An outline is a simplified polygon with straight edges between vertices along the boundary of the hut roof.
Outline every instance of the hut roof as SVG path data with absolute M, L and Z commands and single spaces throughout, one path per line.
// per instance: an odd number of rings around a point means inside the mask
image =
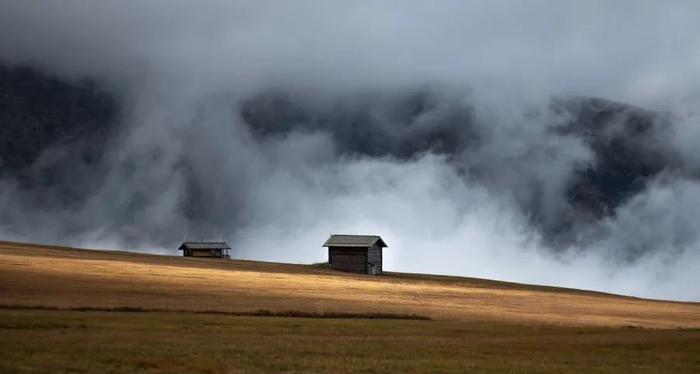
M 224 249 L 231 249 L 226 242 L 184 242 L 179 248 L 179 250 L 189 249 L 198 250 Z
M 369 247 L 373 245 L 378 242 L 379 246 L 383 248 L 388 247 L 381 237 L 376 235 L 342 235 L 333 234 L 329 238 L 323 245 L 323 247 L 337 246 L 344 247 Z

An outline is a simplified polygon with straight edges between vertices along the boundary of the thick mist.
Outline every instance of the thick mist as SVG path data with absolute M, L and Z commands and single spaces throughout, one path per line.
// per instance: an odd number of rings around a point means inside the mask
M 573 3 L 531 2 L 444 2 L 434 5 L 417 2 L 215 2 L 0 2 L 0 64 L 29 67 L 76 86 L 88 78 L 112 96 L 119 113 L 107 120 L 97 119 L 99 136 L 79 134 L 49 145 L 19 174 L 0 174 L 0 235 L 10 239 L 174 254 L 181 240 L 229 240 L 235 257 L 307 263 L 326 260 L 322 244 L 330 233 L 380 234 L 388 244 L 384 266 L 387 270 L 451 274 L 594 289 L 649 297 L 700 300 L 697 289 L 700 248 L 696 222 L 700 204 L 697 105 L 700 101 L 700 7 L 693 1 L 655 2 L 638 1 Z M 72 116 L 58 126 L 77 126 Z

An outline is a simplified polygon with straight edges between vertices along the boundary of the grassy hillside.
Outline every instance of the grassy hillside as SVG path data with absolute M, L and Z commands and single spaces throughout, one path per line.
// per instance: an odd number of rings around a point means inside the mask
M 290 310 L 319 313 L 379 313 L 412 314 L 429 317 L 436 320 L 493 321 L 581 326 L 632 326 L 658 328 L 700 328 L 700 304 L 656 301 L 567 289 L 524 285 L 467 278 L 402 274 L 390 274 L 377 277 L 349 274 L 312 266 L 173 257 L 119 252 L 81 250 L 0 242 L 0 304 L 8 306 L 34 306 L 58 308 L 136 308 L 181 311 L 249 312 L 261 309 L 277 312 Z
M 0 242 L 0 373 L 84 372 L 173 373 L 320 372 L 499 372 L 582 372 L 700 372 L 700 304 L 637 299 L 593 292 L 465 278 L 408 274 L 391 274 L 375 277 L 347 274 L 312 266 L 170 257 L 120 252 L 95 251 Z M 260 308 L 267 314 L 341 318 L 301 318 L 240 316 L 259 313 Z M 428 316 L 430 320 L 392 318 L 409 315 Z M 356 318 L 381 315 L 390 319 Z
M 482 372 L 507 373 L 592 373 L 601 372 L 668 373 L 697 372 L 700 368 L 700 331 L 595 327 L 580 328 L 485 322 L 399 320 L 323 319 L 260 317 L 234 317 L 218 315 L 182 313 L 74 312 L 35 310 L 0 310 L 0 373 L 50 372 L 91 373 L 222 373 L 265 372 L 402 373 L 406 372 L 447 373 Z

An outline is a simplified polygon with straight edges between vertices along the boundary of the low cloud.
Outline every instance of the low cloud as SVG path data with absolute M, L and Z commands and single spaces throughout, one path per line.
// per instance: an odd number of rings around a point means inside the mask
M 120 109 L 104 143 L 99 143 L 100 158 L 86 160 L 85 144 L 65 141 L 47 147 L 21 174 L 0 177 L 0 230 L 6 238 L 175 254 L 176 243 L 186 239 L 224 239 L 232 242 L 236 256 L 275 261 L 312 262 L 325 260 L 321 244 L 329 233 L 378 233 L 387 240 L 386 269 L 453 274 L 596 289 L 645 296 L 700 300 L 694 288 L 700 243 L 692 227 L 700 190 L 697 178 L 700 169 L 694 146 L 698 140 L 696 108 L 700 97 L 700 31 L 695 18 L 700 6 L 688 0 L 666 4 L 638 1 L 555 4 L 548 2 L 443 2 L 439 4 L 375 2 L 229 2 L 131 1 L 92 3 L 70 0 L 59 3 L 0 2 L 0 61 L 8 65 L 27 65 L 68 83 L 90 78 L 111 94 Z M 56 126 L 78 126 L 70 121 Z

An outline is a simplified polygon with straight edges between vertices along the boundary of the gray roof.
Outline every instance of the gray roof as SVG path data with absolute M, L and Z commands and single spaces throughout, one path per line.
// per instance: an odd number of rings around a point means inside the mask
M 206 250 L 217 249 L 231 249 L 226 242 L 184 242 L 179 248 L 179 250 L 184 250 L 185 248 L 190 249 Z
M 379 246 L 383 248 L 387 246 L 383 240 L 379 236 L 375 235 L 342 235 L 332 234 L 329 238 L 323 245 L 323 247 L 335 246 L 348 247 L 369 247 L 373 245 L 378 242 Z

